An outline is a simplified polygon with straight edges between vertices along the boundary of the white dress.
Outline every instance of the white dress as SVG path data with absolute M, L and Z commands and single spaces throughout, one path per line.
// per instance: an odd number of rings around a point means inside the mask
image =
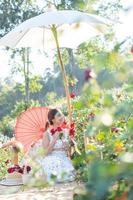
M 63 135 L 62 139 L 63 140 L 59 139 L 57 140 L 51 153 L 44 157 L 43 161 L 42 162 L 43 168 L 46 175 L 48 181 L 50 181 L 52 177 L 55 177 L 55 180 L 58 182 L 73 181 L 75 178 L 75 170 L 70 159 L 67 155 L 67 152 L 64 150 L 59 150 L 59 148 L 64 148 L 64 147 L 63 142 L 65 142 L 69 142 L 69 138 L 68 134 L 67 129 L 63 129 Z M 48 134 L 48 136 L 51 144 L 53 137 L 50 131 L 49 130 L 44 134 Z M 58 147 L 58 151 L 57 149 Z

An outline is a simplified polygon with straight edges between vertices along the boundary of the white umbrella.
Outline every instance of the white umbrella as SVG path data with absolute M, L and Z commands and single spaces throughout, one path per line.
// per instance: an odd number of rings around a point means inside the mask
M 57 48 L 58 55 L 59 61 L 63 75 L 64 81 L 65 90 L 67 98 L 67 102 L 70 122 L 71 120 L 71 108 L 69 91 L 68 87 L 68 83 L 64 66 L 62 60 L 59 47 L 76 48 L 80 44 L 89 39 L 104 32 L 107 27 L 107 25 L 111 25 L 111 21 L 98 16 L 77 11 L 63 10 L 65 11 L 52 11 L 44 13 L 25 21 L 10 32 L 0 39 L 0 45 L 7 46 L 12 48 L 23 47 L 29 47 L 46 48 L 44 49 L 51 48 Z

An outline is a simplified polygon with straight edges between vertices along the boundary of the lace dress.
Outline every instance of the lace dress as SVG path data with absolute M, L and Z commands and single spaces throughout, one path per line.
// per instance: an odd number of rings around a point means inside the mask
M 75 177 L 75 172 L 74 168 L 70 159 L 67 155 L 67 152 L 64 150 L 63 149 L 64 147 L 63 142 L 69 142 L 69 139 L 67 129 L 63 129 L 63 135 L 62 139 L 58 139 L 55 144 L 53 149 L 51 153 L 44 157 L 43 161 L 42 162 L 43 168 L 46 175 L 48 182 L 54 176 L 57 182 L 73 181 Z M 51 144 L 53 137 L 50 131 L 49 130 L 44 134 L 48 134 L 48 136 Z

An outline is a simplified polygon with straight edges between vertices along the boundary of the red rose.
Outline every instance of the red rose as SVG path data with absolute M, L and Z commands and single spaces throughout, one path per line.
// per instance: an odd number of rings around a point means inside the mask
M 26 166 L 26 172 L 29 173 L 27 172 L 31 171 L 31 167 L 30 166 Z M 24 172 L 25 164 L 22 169 L 23 169 L 23 173 Z
M 31 171 L 31 167 L 29 166 L 27 166 L 26 170 L 27 168 L 27 172 Z
M 14 168 L 15 167 L 12 167 L 8 168 L 7 172 L 8 170 L 8 173 L 13 173 L 15 171 Z
M 10 160 L 9 159 L 5 161 L 5 164 L 9 164 L 10 162 Z
M 71 98 L 75 98 L 76 94 L 73 92 L 71 92 L 70 95 Z
M 18 165 L 15 165 L 14 168 L 16 171 L 22 168 Z
M 70 131 L 69 132 L 70 136 L 73 136 L 74 137 L 75 130 L 72 128 L 68 130 Z
M 75 124 L 73 123 L 71 123 L 70 127 L 73 128 L 75 127 Z
M 23 169 L 21 168 L 17 171 L 22 174 L 23 174 Z
M 53 129 L 51 129 L 52 136 L 53 135 L 55 134 L 55 130 Z
M 56 131 L 57 130 L 59 132 L 63 131 L 62 130 L 62 128 L 61 127 L 57 127 Z

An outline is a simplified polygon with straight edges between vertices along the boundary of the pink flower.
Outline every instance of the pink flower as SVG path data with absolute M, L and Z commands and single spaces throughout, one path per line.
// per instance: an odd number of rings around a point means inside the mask
M 113 132 L 117 133 L 123 130 L 122 128 L 112 127 L 111 130 L 112 134 Z
M 84 75 L 85 81 L 89 81 L 91 79 L 96 78 L 96 74 L 90 69 L 86 69 L 88 70 L 85 70 Z

